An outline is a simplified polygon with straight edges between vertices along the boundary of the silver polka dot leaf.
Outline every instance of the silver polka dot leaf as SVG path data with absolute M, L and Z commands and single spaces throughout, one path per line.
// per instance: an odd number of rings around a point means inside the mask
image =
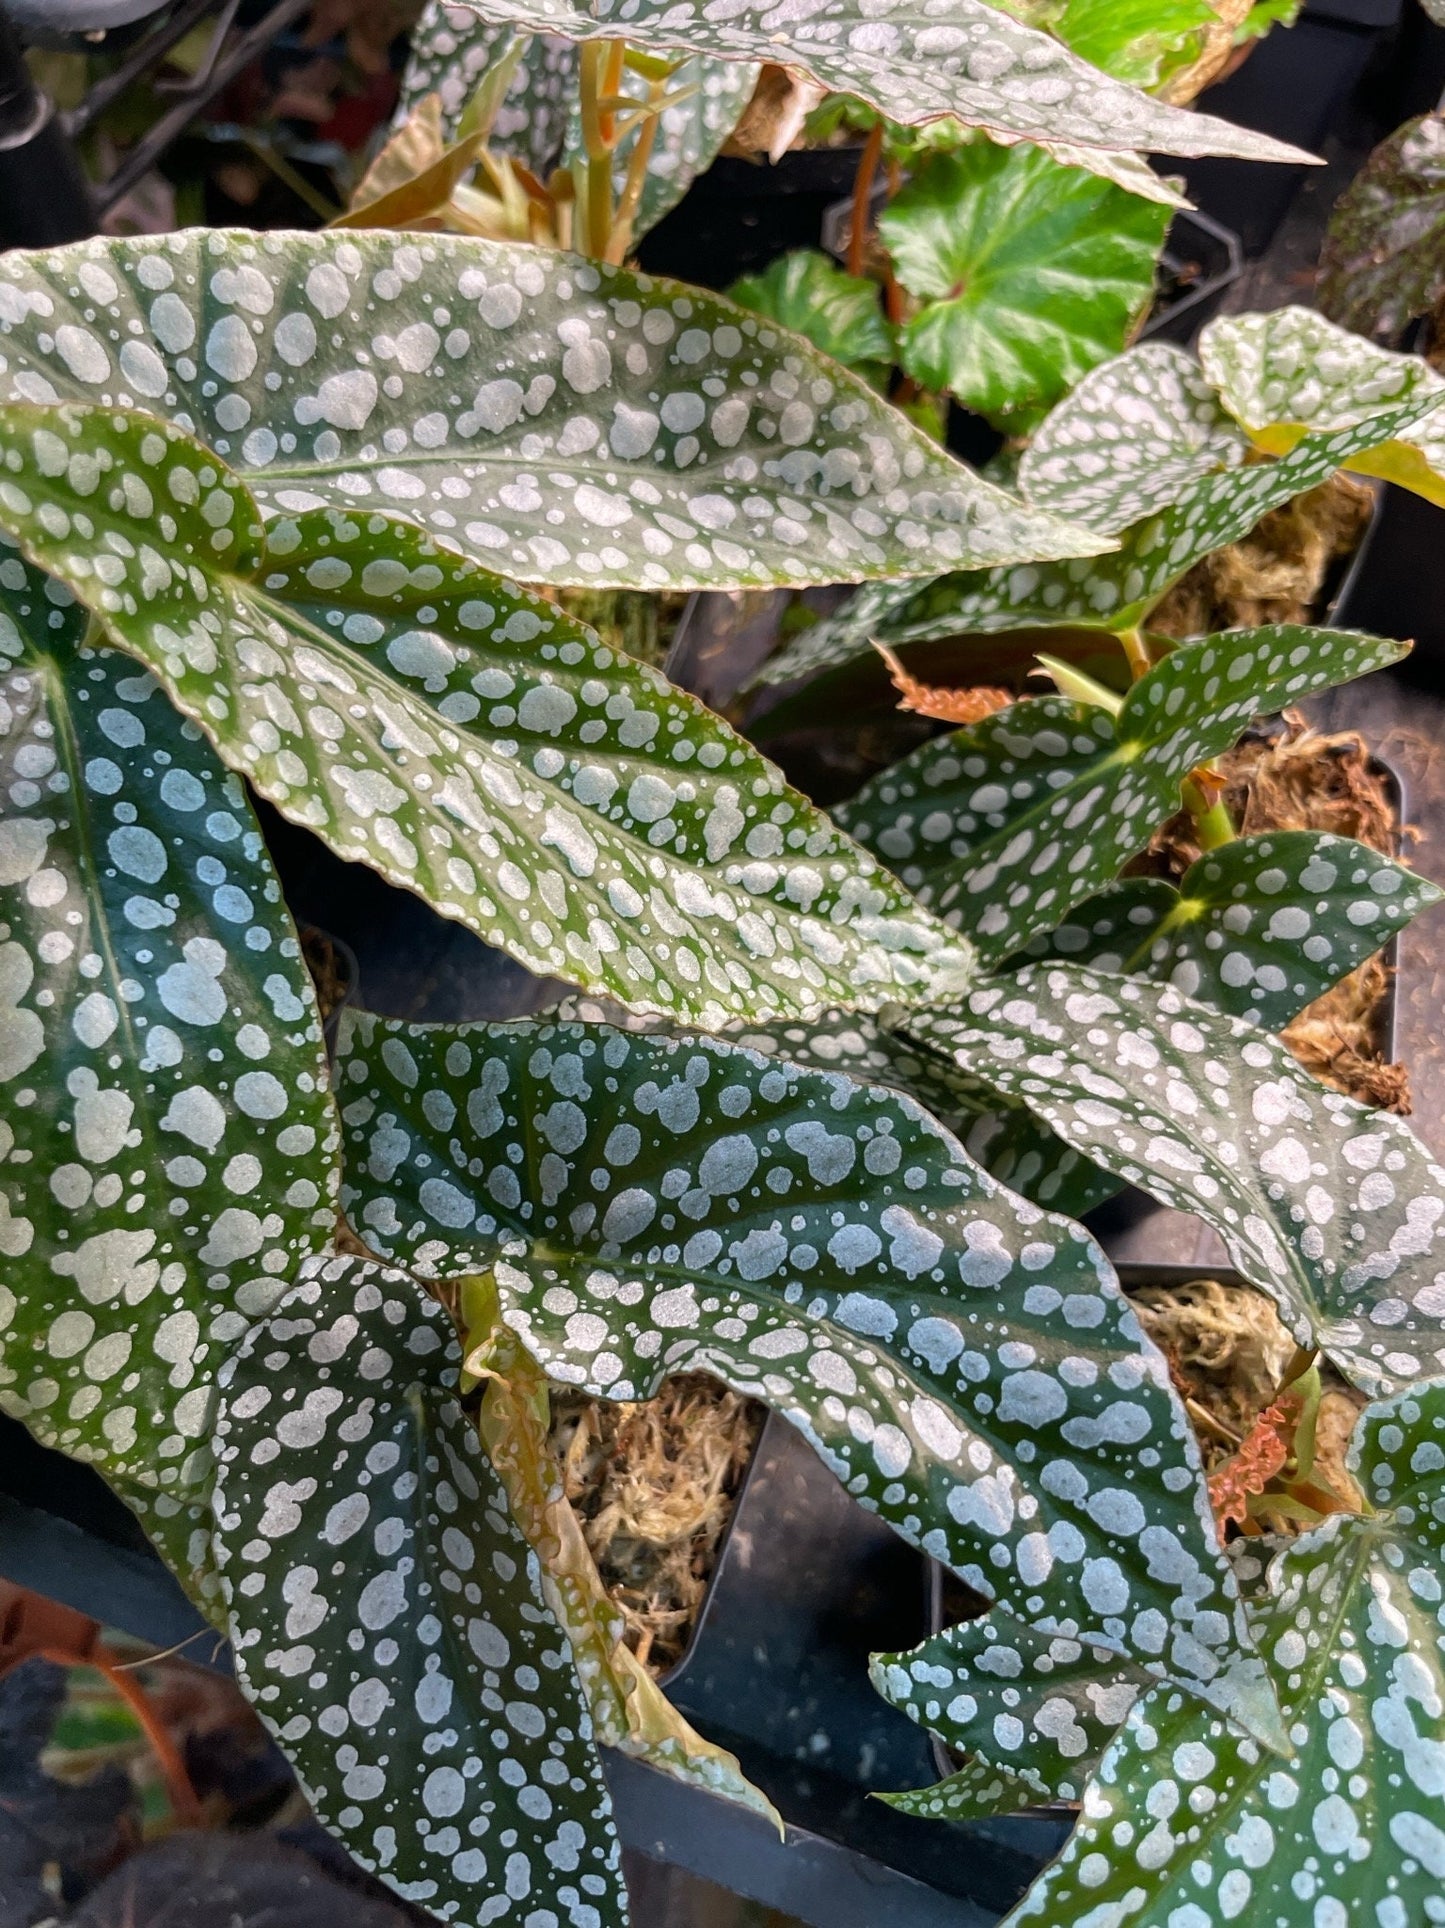
M 725 0 L 466 0 L 464 9 L 485 22 L 583 40 L 620 37 L 650 52 L 682 51 L 730 60 L 782 64 L 802 72 L 831 92 L 857 96 L 895 121 L 911 126 L 950 116 L 1003 142 L 1027 140 L 1058 149 L 1070 165 L 1108 164 L 1110 156 L 1150 151 L 1181 155 L 1224 154 L 1243 159 L 1300 161 L 1301 152 L 1263 135 L 1161 102 L 1102 73 L 1055 41 L 980 0 L 827 0 L 796 14 Z
M 949 1058 L 913 1040 L 902 1024 L 834 1009 L 807 1021 L 780 1021 L 767 1028 L 747 1026 L 730 1031 L 731 1041 L 788 1061 L 904 1092 L 959 1138 L 971 1157 L 1001 1184 L 1051 1211 L 1077 1219 L 1119 1191 L 1118 1183 L 1043 1127 L 1026 1107 L 1002 1099 L 996 1090 L 963 1073 Z
M 957 1772 L 932 1787 L 881 1796 L 889 1805 L 924 1818 L 961 1820 L 1081 1798 L 1085 1784 L 1139 1694 L 1151 1684 L 1143 1671 L 1114 1652 L 1042 1633 L 997 1607 L 981 1618 L 945 1629 L 908 1652 L 875 1654 L 869 1671 L 881 1696 L 966 1758 Z
M 1040 425 L 1020 460 L 1017 486 L 1031 502 L 1112 534 L 1174 505 L 1200 480 L 1240 465 L 1250 447 L 1247 437 L 1223 406 L 1193 355 L 1172 343 L 1145 342 L 1086 374 Z
M 1064 1850 L 1003 1925 L 1127 1922 L 1130 1928 L 1218 1928 L 1243 1919 L 1273 1928 L 1420 1928 L 1445 1922 L 1445 1828 L 1442 1824 L 1440 1760 L 1445 1751 L 1445 1642 L 1437 1553 L 1388 1516 L 1374 1521 L 1337 1516 L 1281 1552 L 1251 1616 L 1289 1723 L 1291 1754 L 1281 1760 L 1176 1692 L 1153 1688 L 1136 1706 L 1084 1794 L 1080 1821 Z
M 1389 351 L 1331 322 L 1314 310 L 1292 306 L 1268 313 L 1233 316 L 1212 322 L 1201 335 L 1199 349 L 1203 372 L 1224 405 L 1260 447 L 1275 453 L 1292 446 L 1304 431 L 1347 426 L 1404 396 L 1433 398 L 1434 410 L 1412 429 L 1350 460 L 1351 471 L 1391 481 L 1445 506 L 1445 381 L 1419 356 Z
M 968 934 L 985 960 L 1004 958 L 1057 926 L 1074 907 L 1116 876 L 1121 866 L 1179 806 L 1179 782 L 1199 763 L 1231 747 L 1250 718 L 1400 659 L 1409 646 L 1359 633 L 1279 625 L 1219 634 L 1181 645 L 1131 688 L 1116 720 L 1105 709 L 1061 697 L 1024 700 L 948 736 L 936 738 L 873 779 L 832 814 L 847 831 L 891 866 L 923 905 Z
M 1321 1348 L 1362 1391 L 1387 1394 L 1421 1375 L 1445 1372 L 1445 1176 L 1404 1122 L 1321 1086 L 1274 1040 L 1167 987 L 1097 974 L 1080 965 L 1038 964 L 972 994 L 955 1010 L 911 1017 L 909 1030 L 1030 1109 L 1068 1143 L 1123 1180 L 1202 1219 L 1219 1233 L 1237 1270 L 1273 1297 L 1300 1345 Z
M 81 243 L 52 253 L 8 254 L 0 263 L 0 401 L 81 402 L 150 412 L 193 432 L 247 480 L 267 515 L 334 505 L 349 514 L 375 509 L 422 525 L 447 545 L 524 581 L 655 590 L 916 575 L 934 567 L 1092 553 L 1109 540 L 1020 503 L 963 467 L 866 386 L 800 341 L 720 298 L 548 250 L 463 236 L 352 232 L 265 234 L 223 230 Z
M 1104 973 L 1136 974 L 1167 984 L 1213 1008 L 1277 1032 L 1444 893 L 1416 872 L 1352 839 L 1304 830 L 1240 838 L 1195 860 L 1177 890 L 1159 878 L 1125 878 L 1083 902 L 1059 928 L 1030 944 L 1022 955 L 1076 960 Z
M 1192 1434 L 1159 1354 L 1144 1338 L 1100 1251 L 1078 1227 L 1011 1196 L 975 1167 L 954 1139 L 905 1098 L 708 1039 L 673 1040 L 581 1025 L 407 1027 L 356 1015 L 343 1023 L 340 1099 L 349 1146 L 346 1210 L 370 1246 L 426 1275 L 494 1274 L 504 1316 L 552 1381 L 615 1399 L 648 1398 L 667 1373 L 702 1369 L 775 1406 L 808 1436 L 848 1488 L 894 1527 L 1034 1623 L 1130 1652 L 1150 1671 L 1181 1679 L 1259 1732 L 1273 1732 L 1273 1706 L 1257 1697 L 1257 1663 L 1236 1645 L 1234 1607 L 1216 1549 Z
M 365 862 L 534 969 L 707 1025 L 824 1003 L 917 995 L 934 979 L 968 973 L 967 950 L 710 711 L 557 611 L 388 517 L 323 510 L 272 521 L 263 540 L 250 494 L 204 447 L 167 424 L 88 408 L 0 405 L 0 519 L 44 566 L 69 583 L 264 796 L 347 858 Z
M 579 1928 L 625 1919 L 625 1900 L 607 1793 L 567 1644 L 546 1603 L 535 1556 L 511 1519 L 502 1487 L 455 1395 L 459 1354 L 449 1318 L 404 1274 L 344 1259 L 308 1263 L 293 1290 L 243 1341 L 225 1370 L 217 1432 L 215 1536 L 239 1681 L 293 1762 L 315 1812 L 360 1864 L 442 1921 L 556 1923 Z
M 1308 434 L 1278 460 L 1209 471 L 1190 483 L 1175 502 L 1129 527 L 1115 552 L 1086 561 L 1027 564 L 941 576 L 923 586 L 875 588 L 860 611 L 843 610 L 804 632 L 765 664 L 758 681 L 779 684 L 846 662 L 869 650 L 872 637 L 893 645 L 970 633 L 998 633 L 1016 629 L 1064 627 L 1118 631 L 1139 626 L 1154 606 L 1195 562 L 1247 534 L 1265 513 L 1322 482 L 1357 455 L 1391 442 L 1430 412 L 1432 399 L 1417 395 L 1406 402 L 1374 412 L 1352 426 Z
M 695 177 L 706 170 L 736 126 L 756 87 L 757 65 L 697 58 L 682 62 L 671 79 L 669 91 L 695 87 L 697 92 L 660 114 L 631 234 L 639 238 L 679 201 Z M 578 44 L 551 36 L 530 36 L 494 126 L 489 146 L 521 160 L 544 182 L 557 165 L 570 165 L 583 155 L 580 115 L 576 111 L 579 83 Z M 440 95 L 443 128 L 453 139 L 475 87 L 513 37 L 509 27 L 484 21 L 445 0 L 430 0 L 411 34 L 408 62 L 402 80 L 398 120 L 403 120 L 432 91 Z M 621 141 L 614 158 L 615 191 L 622 191 L 637 135 Z M 623 76 L 622 95 L 644 101 L 647 83 L 628 69 Z
M 1404 1532 L 1431 1551 L 1437 1561 L 1445 1554 L 1445 1380 L 1417 1383 L 1391 1400 L 1378 1402 L 1361 1415 L 1350 1443 L 1348 1463 L 1366 1498 L 1379 1512 L 1391 1512 Z
M 297 1259 L 328 1244 L 335 1224 L 338 1146 L 319 1020 L 297 940 L 243 788 L 132 659 L 85 643 L 82 611 L 10 551 L 0 565 L 0 1008 L 0 1352 L 0 1402 L 45 1442 L 139 1487 L 203 1493 L 215 1365 L 226 1347 L 279 1295 Z

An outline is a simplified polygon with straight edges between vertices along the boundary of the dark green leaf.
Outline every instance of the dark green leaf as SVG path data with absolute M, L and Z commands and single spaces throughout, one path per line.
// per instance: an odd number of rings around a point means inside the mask
M 147 1489 L 204 1493 L 215 1369 L 222 1353 L 279 1295 L 298 1257 L 329 1245 L 334 1225 L 337 1139 L 320 1028 L 308 975 L 244 788 L 131 658 L 84 643 L 82 611 L 9 550 L 0 564 L 0 781 L 7 800 L 0 838 L 0 1244 L 0 1399 L 44 1441 Z
M 505 1317 L 552 1380 L 616 1399 L 648 1398 L 667 1373 L 701 1369 L 773 1404 L 806 1433 L 849 1489 L 911 1539 L 1039 1627 L 1132 1653 L 1150 1672 L 1168 1671 L 1263 1733 L 1272 1732 L 1271 1708 L 1254 1700 L 1255 1662 L 1237 1649 L 1191 1431 L 1158 1353 L 1146 1344 L 1103 1256 L 1079 1228 L 1014 1198 L 979 1171 L 951 1137 L 905 1098 L 708 1039 L 667 1039 L 575 1024 L 412 1028 L 361 1018 L 343 1025 L 343 1116 L 350 1138 L 348 1210 L 370 1244 L 429 1274 L 494 1272 Z
M 1276 1032 L 1373 953 L 1422 909 L 1439 900 L 1443 892 L 1415 872 L 1351 839 L 1303 830 L 1241 838 L 1195 861 L 1177 891 L 1159 879 L 1124 879 L 1082 903 L 1064 924 L 1028 945 L 1026 955 L 1084 962 L 1100 972 L 1137 974 L 1172 986 L 1212 1007 Z
M 765 271 L 737 280 L 728 291 L 731 300 L 809 339 L 819 350 L 848 367 L 870 375 L 891 363 L 894 351 L 892 332 L 881 307 L 878 283 L 848 274 L 827 256 L 815 250 L 799 250 L 776 259 Z
M 1361 1415 L 1351 1441 L 1348 1463 L 1369 1501 L 1378 1511 L 1392 1513 L 1402 1532 L 1429 1549 L 1437 1561 L 1445 1551 L 1445 1381 L 1415 1383 L 1391 1400 L 1374 1404 Z
M 619 1919 L 625 1904 L 609 1801 L 568 1646 L 543 1597 L 536 1559 L 509 1515 L 503 1489 L 455 1395 L 459 1350 L 447 1315 L 405 1274 L 354 1259 L 312 1261 L 288 1296 L 246 1337 L 226 1369 L 217 1429 L 216 1538 L 239 1680 L 296 1767 L 313 1809 L 359 1862 L 410 1901 L 445 1919 L 535 1922 L 541 1910 L 575 1928 Z
M 866 592 L 866 617 L 849 604 L 837 616 L 816 625 L 769 661 L 759 680 L 776 684 L 850 660 L 870 647 L 870 637 L 895 645 L 970 632 L 988 633 L 1035 627 L 1085 627 L 1117 631 L 1138 626 L 1174 583 L 1199 559 L 1247 534 L 1266 512 L 1321 482 L 1357 456 L 1395 440 L 1437 406 L 1432 397 L 1418 393 L 1402 405 L 1381 410 L 1356 426 L 1305 435 L 1281 460 L 1208 472 L 1187 488 L 1173 504 L 1130 526 L 1116 552 L 1084 562 L 1048 563 L 942 576 L 922 586 L 876 587 Z
M 1008 148 L 977 140 L 957 152 L 926 158 L 880 218 L 879 227 L 900 282 L 924 303 L 900 332 L 900 359 L 905 372 L 928 388 L 949 391 L 965 405 L 1012 432 L 1027 427 L 1098 363 L 1120 351 L 1153 296 L 1155 263 L 1171 213 L 1027 144 Z
M 0 263 L 0 312 L 5 360 L 0 399 L 135 407 L 176 421 L 247 478 L 268 514 L 334 506 L 349 514 L 378 510 L 421 524 L 448 544 L 520 579 L 572 586 L 658 588 L 891 577 L 948 562 L 1092 552 L 1100 539 L 1024 506 L 975 477 L 854 378 L 720 298 L 543 249 L 449 235 L 375 231 L 269 234 L 217 231 L 87 242 L 49 254 L 8 253 Z
M 0 439 L 10 463 L 0 514 L 36 558 L 68 582 L 262 793 L 346 857 L 366 862 L 530 966 L 702 1024 L 917 992 L 936 974 L 967 968 L 965 952 L 721 721 L 652 671 L 605 647 L 559 612 L 390 518 L 320 510 L 273 521 L 263 539 L 253 498 L 203 447 L 171 426 L 91 408 L 0 407 Z
M 1237 1921 L 1319 1928 L 1412 1928 L 1445 1921 L 1445 1829 L 1441 1825 L 1441 1760 L 1445 1755 L 1445 1644 L 1439 1620 L 1440 1582 L 1425 1549 L 1389 1522 L 1337 1517 L 1280 1553 L 1252 1619 L 1289 1721 L 1293 1755 L 1286 1760 L 1267 1754 L 1177 1693 L 1155 1689 L 1140 1700 L 1086 1792 L 1080 1822 L 1067 1846 L 1004 1925 L 1125 1922 L 1132 1928 L 1220 1928 Z
M 1196 483 L 1221 470 L 1239 466 L 1249 449 L 1248 439 L 1222 405 L 1193 356 L 1171 343 L 1148 341 L 1089 373 L 1041 424 L 1019 462 L 1017 485 L 1030 501 L 1113 534 L 1179 501 Z
M 1141 1669 L 1114 1653 L 1043 1633 L 996 1607 L 982 1618 L 945 1629 L 909 1652 L 874 1654 L 870 1674 L 881 1695 L 951 1747 L 971 1757 L 963 1772 L 938 1786 L 883 1798 L 904 1811 L 934 1818 L 958 1819 L 1001 1810 L 988 1788 L 993 1774 L 1002 1772 L 1009 1805 L 1026 1806 L 1079 1799 L 1103 1752 L 1148 1681 Z
M 1366 1392 L 1388 1392 L 1420 1375 L 1445 1370 L 1445 1286 L 1437 1282 L 1445 1250 L 1445 1177 L 1403 1121 L 1318 1085 L 1275 1040 L 1163 987 L 1055 964 L 1030 966 L 1008 981 L 991 981 L 955 1011 L 918 1014 L 909 1027 L 936 1051 L 948 1049 L 966 1072 L 1028 1106 L 1063 1139 L 1126 1182 L 1201 1218 L 1218 1232 L 1239 1272 L 1273 1297 L 1300 1346 L 1320 1347 Z
M 926 906 L 969 934 L 985 959 L 1002 959 L 1057 926 L 1075 906 L 1116 876 L 1123 863 L 1177 807 L 1179 781 L 1196 765 L 1230 747 L 1250 718 L 1398 659 L 1406 646 L 1360 633 L 1282 625 L 1220 634 L 1180 646 L 1130 689 L 1117 720 L 1102 708 L 1058 698 L 1027 699 L 946 737 L 930 740 L 833 812 L 839 823 L 892 866 Z
M 1217 153 L 1246 158 L 1298 161 L 1301 151 L 1242 128 L 1167 106 L 1104 75 L 1043 34 L 1019 24 L 983 0 L 952 0 L 942 18 L 921 0 L 894 0 L 883 11 L 860 0 L 829 0 L 795 19 L 756 4 L 713 7 L 704 0 L 602 0 L 467 0 L 457 7 L 486 22 L 581 40 L 625 36 L 629 43 L 654 51 L 680 50 L 724 59 L 785 64 L 810 76 L 829 91 L 858 97 L 897 122 L 910 125 L 949 116 L 1005 139 L 1053 144 L 1071 164 L 1107 167 L 1110 156 L 1152 150 L 1183 155 Z
M 1003 1101 L 996 1092 L 963 1074 L 948 1058 L 915 1043 L 902 1029 L 885 1025 L 880 1019 L 834 1010 L 804 1022 L 781 1021 L 768 1028 L 742 1027 L 729 1034 L 738 1044 L 806 1066 L 841 1072 L 858 1081 L 903 1091 L 958 1137 L 971 1156 L 999 1183 L 1050 1210 L 1076 1220 L 1119 1190 L 1118 1184 L 1040 1125 L 1028 1108 Z
M 1396 341 L 1412 320 L 1430 313 L 1445 293 L 1445 120 L 1433 112 L 1408 121 L 1375 149 L 1336 205 L 1325 238 L 1318 288 L 1321 307 L 1329 317 L 1360 334 Z

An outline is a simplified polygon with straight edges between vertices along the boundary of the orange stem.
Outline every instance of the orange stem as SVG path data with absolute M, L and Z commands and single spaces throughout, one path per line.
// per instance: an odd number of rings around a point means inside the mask
M 143 1688 L 123 1669 L 116 1666 L 97 1648 L 78 1664 L 76 1655 L 60 1650 L 46 1650 L 44 1657 L 66 1667 L 81 1664 L 89 1665 L 101 1674 L 130 1708 L 144 1732 L 161 1768 L 171 1803 L 178 1820 L 191 1825 L 199 1819 L 200 1805 L 181 1754 L 169 1732 L 155 1711 Z

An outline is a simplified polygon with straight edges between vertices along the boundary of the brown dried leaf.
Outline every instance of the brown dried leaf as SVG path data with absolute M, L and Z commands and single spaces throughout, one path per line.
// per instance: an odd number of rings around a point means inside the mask
M 891 649 L 875 640 L 874 647 L 885 662 L 893 682 L 900 693 L 898 708 L 955 725 L 976 723 L 1017 701 L 1014 692 L 1002 688 L 982 685 L 959 689 L 929 687 L 911 676 Z

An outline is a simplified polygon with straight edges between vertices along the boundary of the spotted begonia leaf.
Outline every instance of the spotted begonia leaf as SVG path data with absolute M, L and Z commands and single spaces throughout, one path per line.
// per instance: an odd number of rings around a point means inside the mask
M 1087 166 L 1093 157 L 1152 150 L 1181 155 L 1213 153 L 1286 162 L 1309 158 L 1284 143 L 1211 118 L 1174 109 L 1106 76 L 1053 40 L 979 0 L 828 0 L 795 17 L 758 5 L 723 4 L 715 0 L 465 0 L 465 9 L 484 21 L 581 40 L 621 37 L 652 52 L 682 51 L 732 60 L 779 63 L 804 73 L 830 92 L 856 96 L 897 122 L 913 126 L 946 116 L 986 130 L 998 141 L 1028 140 L 1062 149 L 1070 164 Z
M 1398 339 L 1413 320 L 1431 313 L 1445 290 L 1445 120 L 1436 112 L 1409 120 L 1375 148 L 1338 201 L 1331 216 L 1320 261 L 1318 296 L 1324 314 L 1361 334 L 1387 340 Z
M 1391 1400 L 1378 1402 L 1361 1415 L 1349 1444 L 1348 1465 L 1369 1501 L 1379 1512 L 1391 1512 L 1402 1531 L 1430 1550 L 1437 1560 L 1445 1553 L 1445 1381 L 1416 1382 Z
M 1172 211 L 1059 161 L 1031 143 L 1008 148 L 977 140 L 957 151 L 926 156 L 879 218 L 878 229 L 900 283 L 923 302 L 899 329 L 899 362 L 904 372 L 929 390 L 946 391 L 1008 433 L 1026 430 L 1096 364 L 1120 351 L 1153 298 L 1156 264 Z
M 673 1039 L 578 1025 L 408 1027 L 357 1016 L 343 1024 L 342 1110 L 351 1148 L 347 1210 L 371 1246 L 427 1274 L 494 1272 L 505 1318 L 552 1380 L 614 1399 L 648 1398 L 667 1373 L 700 1369 L 774 1405 L 805 1433 L 851 1491 L 898 1530 L 1035 1624 L 1132 1653 L 1149 1670 L 1182 1679 L 1258 1731 L 1271 1731 L 1272 1707 L 1255 1699 L 1256 1664 L 1234 1644 L 1234 1611 L 1201 1490 L 1196 1443 L 1160 1356 L 1143 1337 L 1103 1255 L 1080 1228 L 1018 1200 L 980 1171 L 950 1135 L 903 1096 L 772 1060 L 713 1038 Z
M 708 167 L 737 124 L 755 88 L 759 68 L 754 64 L 696 58 L 679 63 L 667 91 L 697 90 L 659 116 L 632 234 L 642 235 L 676 204 L 694 178 Z M 528 35 L 517 71 L 493 124 L 490 146 L 522 161 L 544 182 L 555 167 L 579 160 L 583 149 L 578 103 L 580 62 L 576 43 L 550 35 Z M 430 0 L 412 33 L 397 118 L 402 123 L 432 91 L 440 95 L 443 128 L 454 137 L 476 85 L 514 38 L 511 26 L 485 21 L 445 0 Z M 614 150 L 615 189 L 621 193 L 637 136 L 627 135 Z M 641 101 L 648 95 L 645 81 L 627 69 L 621 81 L 621 95 Z
M 724 299 L 527 245 L 385 231 L 269 234 L 209 231 L 89 242 L 0 260 L 1 399 L 136 407 L 176 421 L 237 468 L 268 514 L 328 506 L 398 514 L 497 569 L 556 585 L 664 589 L 912 575 L 936 565 L 1094 552 L 1105 539 L 1020 504 L 965 469 L 858 380 Z
M 0 1402 L 46 1443 L 144 1487 L 203 1491 L 215 1368 L 223 1348 L 278 1296 L 297 1258 L 328 1243 L 334 1225 L 338 1146 L 318 1016 L 294 931 L 243 787 L 132 659 L 84 642 L 84 617 L 65 592 L 7 552 L 0 564 L 0 1030 Z
M 231 764 L 287 814 L 528 965 L 703 1024 L 918 991 L 935 976 L 968 969 L 959 944 L 705 707 L 556 611 L 390 518 L 319 511 L 274 521 L 263 539 L 252 498 L 204 447 L 169 425 L 94 409 L 0 406 L 0 443 L 9 461 L 0 515 L 35 558 L 65 580 L 168 687 Z
M 1352 839 L 1302 829 L 1241 838 L 1195 860 L 1176 890 L 1159 878 L 1123 879 L 1081 904 L 1061 926 L 1029 944 L 1025 956 L 1070 958 L 1102 972 L 1136 974 L 1173 985 L 1188 996 L 1272 1031 L 1280 1031 L 1305 1007 L 1360 964 L 1443 892 L 1412 870 Z
M 989 1785 L 998 1774 L 1004 1777 L 1002 1797 L 1007 1806 L 1033 1806 L 1080 1799 L 1085 1783 L 1140 1692 L 1151 1684 L 1141 1670 L 1118 1654 L 1041 1632 L 997 1607 L 981 1618 L 945 1629 L 908 1652 L 874 1654 L 870 1671 L 878 1693 L 952 1748 L 970 1757 L 962 1771 L 937 1786 L 881 1797 L 902 1810 L 925 1817 L 959 1819 L 1002 1810 Z
M 997 1092 L 963 1073 L 948 1057 L 915 1042 L 901 1024 L 832 1009 L 806 1021 L 781 1020 L 767 1028 L 744 1026 L 729 1033 L 733 1042 L 804 1066 L 840 1072 L 862 1083 L 886 1086 L 906 1093 L 957 1137 L 973 1159 L 1001 1184 L 1052 1211 L 1077 1219 L 1117 1192 L 1119 1183 L 1043 1128 L 1026 1107 L 1002 1100 Z
M 941 576 L 926 584 L 874 590 L 863 618 L 849 606 L 800 635 L 765 666 L 760 681 L 782 683 L 850 660 L 868 648 L 872 637 L 895 645 L 971 632 L 992 633 L 1033 627 L 1081 627 L 1116 631 L 1138 626 L 1174 583 L 1201 558 L 1247 534 L 1267 511 L 1322 482 L 1358 454 L 1395 439 L 1431 410 L 1431 399 L 1418 397 L 1351 427 L 1307 435 L 1282 459 L 1214 471 L 1195 480 L 1172 505 L 1131 526 L 1115 552 L 1086 562 L 1044 563 Z
M 1168 342 L 1145 342 L 1088 373 L 1043 421 L 1019 461 L 1018 487 L 1030 501 L 1113 534 L 1176 503 L 1197 482 L 1221 470 L 1238 467 L 1249 449 L 1248 439 L 1222 406 L 1192 354 Z
M 1042 1875 L 1004 1925 L 1127 1922 L 1131 1928 L 1218 1928 L 1241 1919 L 1279 1928 L 1418 1928 L 1445 1922 L 1445 1828 L 1441 1824 L 1440 1760 L 1445 1750 L 1445 1660 L 1437 1559 L 1396 1522 L 1336 1517 L 1281 1552 L 1252 1618 L 1288 1719 L 1293 1755 L 1281 1761 L 1174 1691 L 1154 1689 L 1138 1702 L 1085 1793 L 1080 1821 L 1059 1859 Z
M 1305 432 L 1354 426 L 1403 398 L 1422 397 L 1433 402 L 1433 410 L 1411 428 L 1358 452 L 1346 465 L 1350 470 L 1394 482 L 1445 506 L 1445 381 L 1421 357 L 1390 352 L 1339 326 L 1309 308 L 1289 307 L 1274 312 L 1222 318 L 1206 327 L 1200 339 L 1201 365 L 1226 408 L 1249 430 L 1259 446 L 1274 453 L 1290 448 Z
M 1003 958 L 1059 924 L 1073 907 L 1115 877 L 1121 866 L 1179 806 L 1179 782 L 1195 765 L 1231 747 L 1250 718 L 1398 659 L 1407 646 L 1357 633 L 1283 625 L 1219 634 L 1182 645 L 1133 685 L 1116 719 L 1100 707 L 1057 697 L 1024 700 L 951 735 L 930 740 L 833 811 L 837 822 L 894 868 L 923 904 L 969 934 L 985 959 Z
M 1445 1370 L 1445 1177 L 1401 1118 L 1362 1105 L 1312 1080 L 1279 1043 L 1237 1019 L 1213 1012 L 1173 989 L 1057 964 L 1039 964 L 988 984 L 954 1011 L 917 1014 L 909 1026 L 977 1077 L 1027 1105 L 1058 1135 L 1122 1179 L 1204 1220 L 1220 1234 L 1238 1271 L 1274 1298 L 1300 1346 L 1320 1347 L 1365 1392 L 1388 1392 L 1415 1377 Z
M 502 1487 L 455 1395 L 459 1353 L 449 1317 L 405 1274 L 347 1259 L 311 1260 L 286 1298 L 243 1341 L 224 1371 L 216 1438 L 215 1537 L 239 1681 L 295 1766 L 314 1811 L 362 1866 L 441 1920 L 537 1922 L 539 1916 L 580 1928 L 621 1917 L 625 1904 L 608 1797 L 566 1641 L 546 1605 L 535 1557 L 510 1516 Z

